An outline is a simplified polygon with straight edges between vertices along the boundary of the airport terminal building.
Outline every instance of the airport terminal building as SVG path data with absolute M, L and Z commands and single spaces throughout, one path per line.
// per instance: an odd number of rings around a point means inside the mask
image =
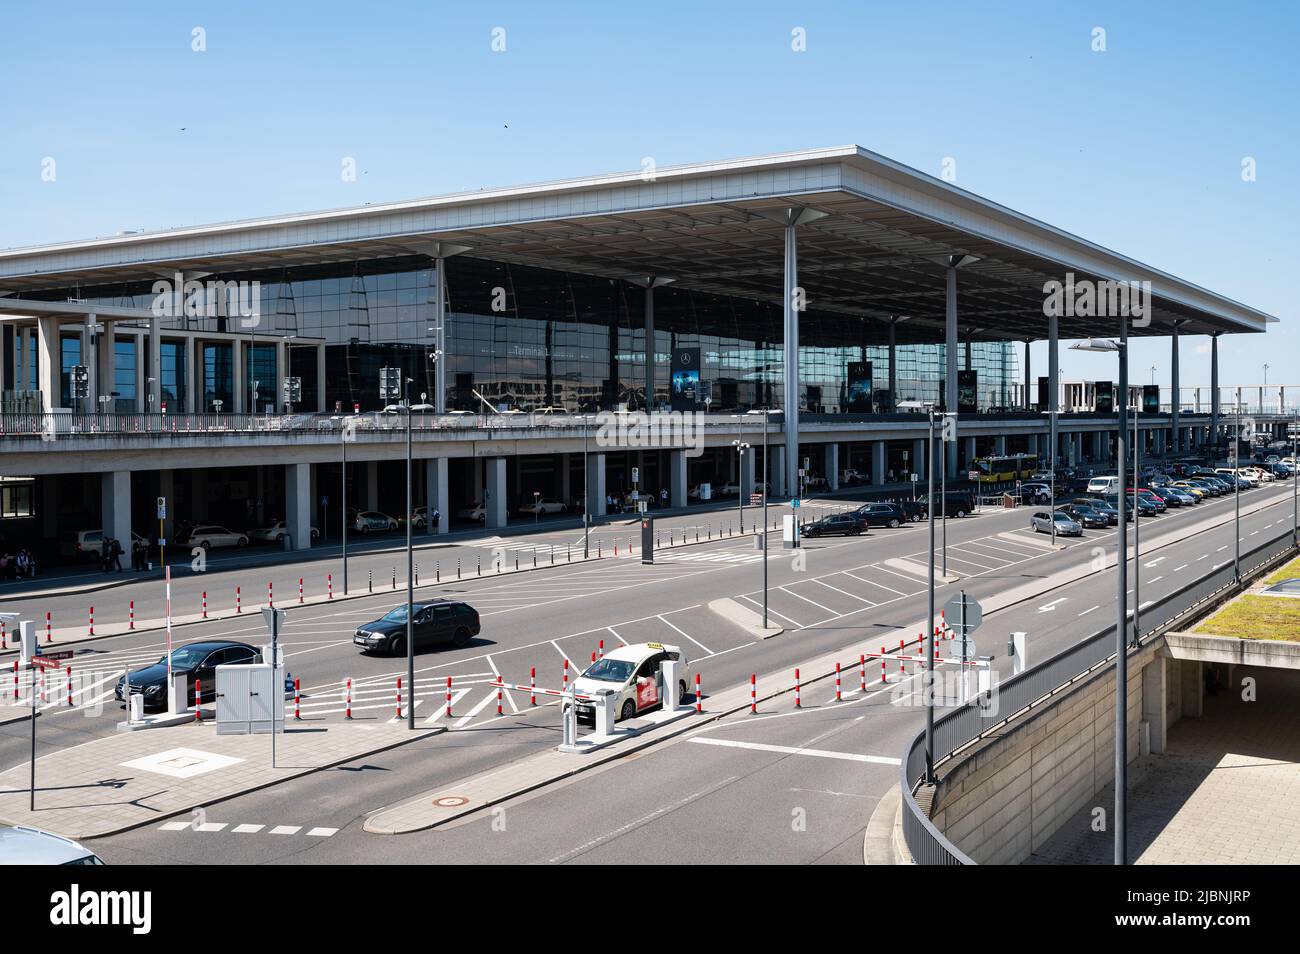
M 151 525 L 157 496 L 168 498 L 168 522 L 215 522 L 247 528 L 285 519 L 297 548 L 310 546 L 310 527 L 336 534 L 345 479 L 349 504 L 401 516 L 405 503 L 405 402 L 411 404 L 418 501 L 451 518 L 480 504 L 488 527 L 503 526 L 537 495 L 580 508 L 585 493 L 598 514 L 633 488 L 685 506 L 700 483 L 749 491 L 765 471 L 774 496 L 790 493 L 808 475 L 835 486 L 848 470 L 878 485 L 924 470 L 928 407 L 957 412 L 958 440 L 948 445 L 947 473 L 963 477 L 979 458 L 1020 453 L 1050 458 L 1049 412 L 1058 410 L 1056 456 L 1061 461 L 1107 460 L 1113 452 L 1112 382 L 1089 382 L 1092 406 L 1063 405 L 1056 355 L 1058 338 L 1209 335 L 1214 383 L 1220 334 L 1263 332 L 1271 317 L 853 146 L 375 205 L 0 251 L 0 474 L 4 479 L 4 546 L 14 550 L 95 526 L 123 540 Z M 1175 348 L 1172 389 L 1155 401 L 1130 389 L 1151 452 L 1191 449 L 1219 436 L 1219 389 L 1180 389 Z M 665 414 L 700 415 L 697 442 L 610 444 L 600 425 L 610 414 Z M 1049 365 L 1033 377 L 1027 342 L 1049 341 Z M 1065 307 L 1046 315 L 1045 288 L 1055 280 L 1065 288 Z M 380 391 L 383 368 L 401 369 L 402 397 Z M 1110 311 L 1073 293 L 1093 286 L 1111 292 Z M 1099 357 L 1098 378 L 1114 376 L 1114 364 Z

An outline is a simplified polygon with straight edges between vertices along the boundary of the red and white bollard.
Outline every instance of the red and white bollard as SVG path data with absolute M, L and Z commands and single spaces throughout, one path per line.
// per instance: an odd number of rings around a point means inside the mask
M 695 679 L 695 707 L 697 714 L 702 712 L 702 703 L 701 680 L 700 674 L 696 672 Z
M 52 642 L 51 613 L 47 611 L 45 615 L 46 627 L 46 639 L 47 643 Z
M 0 650 L 4 650 L 7 649 L 7 634 L 5 621 L 0 620 Z
M 132 599 L 129 603 L 129 629 L 134 630 L 135 626 L 134 601 Z
M 328 599 L 332 600 L 333 596 L 332 587 L 332 574 L 327 574 L 327 587 Z
M 301 577 L 298 582 L 298 592 L 299 602 L 301 605 L 304 601 L 304 597 L 303 580 Z
M 19 698 L 19 663 L 16 658 L 13 664 L 13 698 L 16 702 Z
M 89 617 L 88 636 L 94 636 L 94 608 L 92 604 L 89 608 Z
M 73 695 L 72 672 L 71 665 L 66 668 L 66 702 L 69 707 L 73 707 Z
M 352 680 L 349 676 L 345 681 L 345 719 L 352 720 L 351 703 L 352 705 Z
M 206 619 L 208 618 L 206 590 L 202 592 L 201 600 L 202 618 Z
M 530 666 L 530 705 L 534 706 L 536 705 L 535 684 L 535 666 Z
M 881 683 L 887 683 L 885 646 L 881 646 L 880 653 L 881 675 Z
M 236 586 L 235 602 L 237 615 L 238 614 L 242 613 L 241 586 Z
M 452 718 L 452 676 L 448 675 L 446 683 L 445 711 L 448 718 Z
M 567 690 L 569 679 L 569 661 L 567 657 L 564 659 L 563 674 L 563 688 Z
M 841 665 L 837 660 L 835 668 L 835 696 L 836 702 L 842 701 L 841 684 Z
M 267 591 L 268 595 L 268 607 L 274 608 L 273 593 L 273 586 L 272 581 L 268 581 Z
M 503 716 L 503 708 L 502 704 L 503 692 L 502 687 L 498 686 L 497 689 L 497 698 L 496 707 L 498 716 Z
M 860 692 L 865 694 L 866 690 L 866 679 L 865 654 L 860 655 Z
M 301 721 L 300 708 L 300 679 L 294 678 L 294 721 Z
M 402 716 L 402 679 L 399 675 L 397 678 L 396 693 L 396 716 L 399 720 Z
M 751 674 L 751 714 L 755 714 L 757 712 L 756 689 L 756 674 Z
M 797 667 L 794 672 L 795 681 L 794 686 L 794 702 L 795 708 L 801 708 L 801 696 L 800 675 L 800 671 Z
M 603 638 L 599 640 L 598 647 L 598 658 L 603 658 L 604 641 Z
M 194 707 L 195 709 L 196 721 L 202 723 L 201 694 L 201 680 L 196 679 L 195 684 Z

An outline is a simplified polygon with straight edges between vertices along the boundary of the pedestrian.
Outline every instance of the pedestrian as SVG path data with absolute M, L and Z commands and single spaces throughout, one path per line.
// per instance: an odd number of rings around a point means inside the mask
M 895 482 L 896 477 L 894 469 L 890 468 L 887 475 L 887 480 L 891 483 Z
M 660 495 L 661 506 L 667 507 L 669 499 L 669 491 L 665 488 L 661 488 Z
M 121 542 L 115 538 L 110 541 L 110 555 L 111 567 L 115 568 L 118 572 L 123 572 L 123 569 L 120 558 L 123 552 Z
M 436 508 L 429 511 L 429 525 L 436 533 L 439 527 L 441 518 L 440 513 Z

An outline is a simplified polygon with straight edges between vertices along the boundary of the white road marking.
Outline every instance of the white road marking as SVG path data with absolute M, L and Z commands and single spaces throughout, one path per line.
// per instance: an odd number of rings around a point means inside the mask
M 329 837 L 337 833 L 338 828 L 326 827 L 315 827 L 306 832 L 307 836 L 318 837 Z
M 667 619 L 661 614 L 658 618 L 665 624 L 674 630 L 682 636 L 701 648 L 706 653 L 711 653 L 707 646 L 704 645 Z
M 1061 597 L 1039 607 L 1038 610 L 1039 613 L 1054 611 L 1057 605 L 1069 599 L 1065 597 Z
M 701 736 L 696 736 L 687 740 L 693 743 L 754 750 L 781 754 L 802 755 L 825 758 L 896 766 L 901 764 L 901 759 L 895 758 L 798 747 L 783 746 Z
M 1077 615 L 1081 617 L 1099 608 L 1099 605 L 1095 605 Z
M 269 833 L 275 835 L 290 835 L 295 834 L 301 830 L 302 826 L 279 825 L 272 828 Z
M 257 833 L 262 831 L 266 825 L 258 824 L 241 824 L 232 829 L 232 833 Z
M 1184 569 L 1186 569 L 1189 564 L 1184 564 L 1174 568 L 1173 572 L 1178 572 Z

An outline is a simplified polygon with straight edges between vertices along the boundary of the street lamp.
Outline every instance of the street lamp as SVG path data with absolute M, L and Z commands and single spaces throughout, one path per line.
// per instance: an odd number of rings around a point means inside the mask
M 1134 586 L 1133 615 L 1134 626 L 1133 631 L 1133 641 L 1135 645 L 1140 639 L 1140 612 L 1141 608 L 1140 591 L 1140 527 L 1139 486 L 1141 479 L 1141 457 L 1142 443 L 1139 427 L 1140 405 L 1130 405 L 1134 418 L 1133 435 L 1133 465 L 1134 479 L 1132 492 L 1133 506 L 1133 558 L 1134 562 L 1133 577 Z M 1123 494 L 1121 487 L 1121 499 Z
M 1050 541 L 1054 549 L 1056 545 L 1055 514 L 1055 483 L 1057 448 L 1057 422 L 1060 409 L 1040 412 L 1049 417 L 1050 424 L 1049 489 Z
M 1240 489 L 1241 483 L 1240 460 L 1241 420 L 1240 409 L 1237 410 L 1234 438 L 1231 450 L 1230 458 L 1233 480 L 1235 521 L 1234 526 L 1234 581 L 1240 583 L 1241 579 L 1240 558 L 1241 531 L 1240 524 Z
M 583 434 L 584 438 L 583 453 L 583 558 L 585 562 L 589 557 L 590 496 L 592 482 L 590 478 L 588 459 L 589 427 L 590 420 L 589 415 L 584 413 L 583 418 Z
M 744 466 L 745 454 L 750 448 L 750 444 L 739 440 L 733 440 L 732 445 L 736 448 L 738 455 L 738 494 L 739 524 L 740 534 L 744 532 L 743 518 L 744 502 Z
M 928 613 L 926 626 L 933 638 L 933 623 L 936 613 L 934 493 L 934 427 L 936 416 L 957 418 L 954 412 L 936 412 L 935 401 L 905 401 L 898 404 L 898 408 L 923 409 L 927 415 L 927 453 L 926 466 L 928 495 L 927 500 L 927 517 L 929 548 L 927 598 Z M 934 638 L 928 640 L 925 678 L 929 679 L 928 687 L 923 683 L 926 704 L 926 782 L 934 783 L 934 748 L 933 744 L 934 724 Z M 944 558 L 944 575 L 946 579 L 946 552 Z
M 1121 399 L 1118 403 L 1117 456 L 1121 475 L 1118 512 L 1117 601 L 1116 650 L 1115 753 L 1114 864 L 1127 865 L 1126 807 L 1127 799 L 1127 542 L 1125 502 L 1123 488 L 1127 465 L 1127 451 L 1125 446 L 1127 433 L 1128 383 L 1127 318 L 1121 317 L 1119 342 L 1107 339 L 1086 338 L 1070 346 L 1072 350 L 1118 354 L 1119 368 L 1118 383 Z

